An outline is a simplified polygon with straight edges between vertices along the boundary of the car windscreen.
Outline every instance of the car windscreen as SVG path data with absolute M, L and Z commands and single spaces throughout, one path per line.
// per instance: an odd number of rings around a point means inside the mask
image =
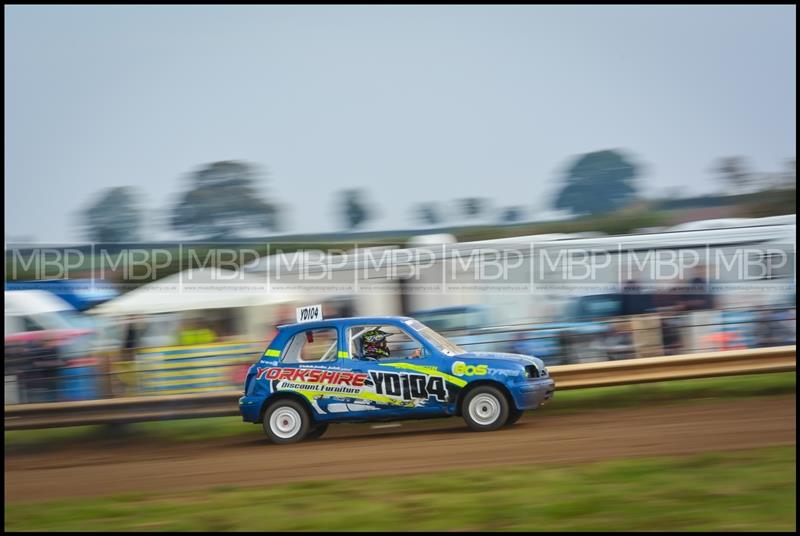
M 411 319 L 406 321 L 407 324 L 440 351 L 446 355 L 451 356 L 467 353 L 466 351 L 429 327 L 415 320 Z

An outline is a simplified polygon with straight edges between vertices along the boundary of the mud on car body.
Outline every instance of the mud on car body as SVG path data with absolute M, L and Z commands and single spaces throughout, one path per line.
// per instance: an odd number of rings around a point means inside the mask
M 462 416 L 470 428 L 476 431 L 490 431 L 516 422 L 525 410 L 537 408 L 552 397 L 555 385 L 542 361 L 534 357 L 502 353 L 467 352 L 426 326 L 409 317 L 358 317 L 343 319 L 305 321 L 279 327 L 278 333 L 258 361 L 249 368 L 239 406 L 244 422 L 261 423 L 267 436 L 275 443 L 288 443 L 321 436 L 331 423 L 401 420 L 453 416 Z M 388 355 L 367 352 L 361 341 L 367 332 L 371 342 L 379 331 L 385 335 Z M 319 316 L 298 313 L 298 318 Z

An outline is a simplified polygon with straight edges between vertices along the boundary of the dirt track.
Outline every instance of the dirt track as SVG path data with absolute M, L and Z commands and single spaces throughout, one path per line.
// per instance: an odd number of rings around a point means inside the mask
M 288 446 L 276 446 L 266 443 L 258 427 L 251 425 L 253 434 L 217 441 L 209 441 L 185 446 L 141 444 L 102 449 L 71 449 L 56 453 L 6 455 L 5 501 L 15 501 L 103 495 L 140 491 L 171 491 L 220 485 L 263 486 L 286 481 L 338 478 L 360 478 L 381 474 L 403 474 L 502 464 L 576 462 L 610 458 L 664 454 L 681 454 L 710 450 L 730 450 L 796 442 L 795 395 L 734 400 L 714 401 L 619 410 L 597 410 L 575 415 L 532 413 L 511 428 L 492 433 L 470 433 L 460 419 L 434 420 L 376 429 L 367 425 L 334 427 L 320 440 Z

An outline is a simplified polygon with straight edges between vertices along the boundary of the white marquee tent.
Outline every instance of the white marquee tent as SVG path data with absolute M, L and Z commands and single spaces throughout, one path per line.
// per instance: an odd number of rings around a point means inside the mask
M 215 268 L 205 268 L 187 270 L 141 286 L 114 299 L 104 303 L 90 310 L 92 314 L 113 316 L 149 314 L 238 307 L 275 305 L 294 301 L 300 297 L 284 293 L 268 292 L 267 282 L 264 278 L 230 270 Z

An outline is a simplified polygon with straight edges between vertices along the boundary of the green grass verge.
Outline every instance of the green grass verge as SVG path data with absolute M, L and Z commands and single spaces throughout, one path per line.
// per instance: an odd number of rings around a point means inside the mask
M 688 456 L 632 459 L 565 466 L 528 465 L 488 469 L 465 469 L 419 476 L 373 477 L 361 480 L 308 482 L 253 489 L 219 487 L 208 490 L 167 494 L 132 494 L 94 500 L 76 499 L 55 502 L 15 503 L 5 505 L 5 527 L 6 531 L 45 530 L 96 531 L 115 530 L 207 531 L 354 530 L 360 531 L 445 530 L 619 530 L 795 531 L 796 527 L 796 452 L 794 446 Z
M 623 386 L 563 391 L 557 391 L 554 400 L 548 405 L 538 411 L 544 414 L 567 412 L 580 412 L 597 409 L 636 407 L 646 403 L 690 402 L 705 399 L 737 398 L 792 393 L 796 392 L 796 374 L 792 372 L 676 381 Z M 128 425 L 124 430 L 93 426 L 38 430 L 5 432 L 5 452 L 40 450 L 87 442 L 110 441 L 118 440 L 120 436 L 146 439 L 182 442 L 221 438 L 243 434 L 262 434 L 259 428 L 243 423 L 239 417 L 219 417 L 214 418 L 153 422 Z
M 722 399 L 787 394 L 796 392 L 796 372 L 791 372 L 734 376 L 648 383 L 566 391 L 556 391 L 556 396 L 551 404 L 542 408 L 542 412 L 581 411 L 592 409 L 635 407 L 647 403 L 670 402 L 691 402 L 707 399 Z

